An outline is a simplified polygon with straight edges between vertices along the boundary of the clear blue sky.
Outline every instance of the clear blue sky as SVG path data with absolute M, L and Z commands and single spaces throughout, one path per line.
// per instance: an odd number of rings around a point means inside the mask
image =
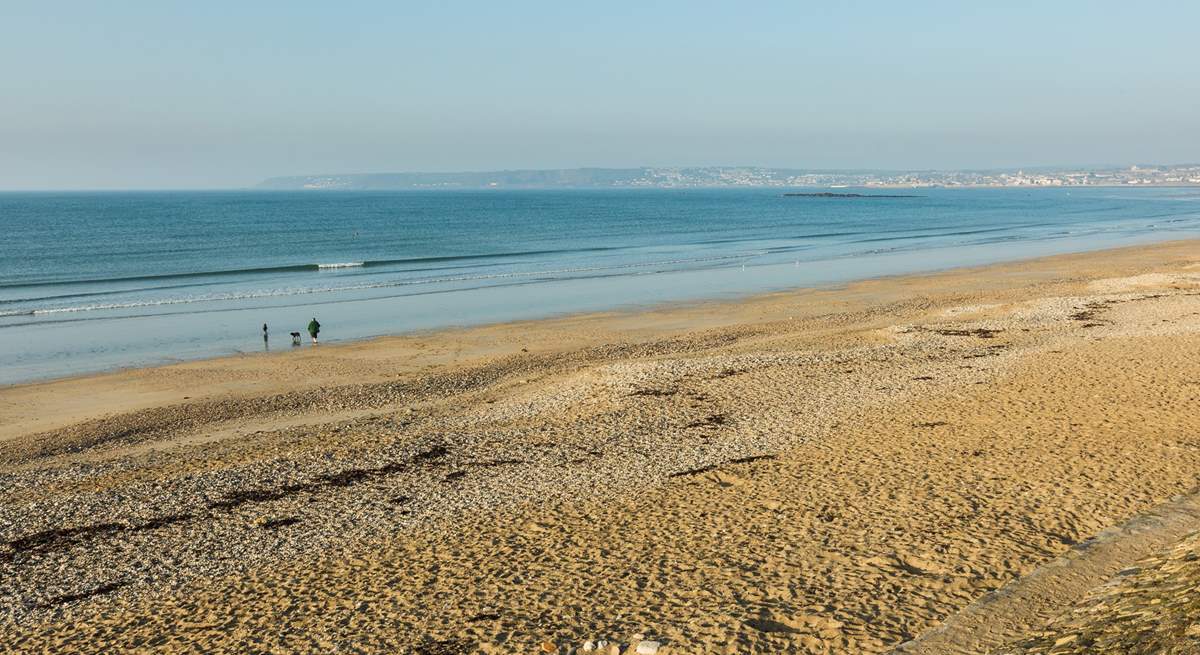
M 229 2 L 0 0 L 0 188 L 176 188 L 249 186 L 268 176 L 313 173 L 660 165 L 757 165 L 808 168 L 962 168 L 1200 160 L 1200 3 L 1194 2 L 616 2 Z

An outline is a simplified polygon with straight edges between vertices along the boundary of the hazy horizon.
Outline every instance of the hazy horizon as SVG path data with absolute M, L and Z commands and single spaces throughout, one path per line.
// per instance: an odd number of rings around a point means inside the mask
M 539 1 L 510 6 L 458 3 L 413 9 L 373 1 L 322 7 L 269 2 L 251 7 L 225 2 L 172 6 L 136 1 L 117 7 L 74 2 L 7 8 L 0 30 L 6 97 L 0 111 L 0 190 L 247 188 L 269 177 L 328 174 L 659 167 L 754 166 L 808 170 L 980 170 L 1188 163 L 1200 160 L 1200 87 L 1189 82 L 1199 49 L 1191 35 L 1200 7 L 1186 3 L 1159 3 L 1151 11 L 1116 2 L 1014 3 L 989 8 L 931 1 L 916 7 L 864 2 L 852 7 L 801 7 L 786 3 L 718 7 L 679 2 L 610 3 L 595 9 Z
M 203 191 L 288 191 L 284 188 L 272 187 L 263 183 L 285 179 L 318 178 L 323 176 L 352 177 L 403 175 L 482 175 L 500 173 L 546 172 L 550 171 L 625 170 L 652 169 L 661 170 L 684 169 L 749 169 L 790 170 L 799 173 L 837 173 L 850 175 L 865 173 L 996 173 L 1023 170 L 1029 173 L 1078 171 L 1105 171 L 1126 170 L 1129 166 L 1170 168 L 1200 166 L 1197 162 L 1134 162 L 1126 163 L 1020 166 L 991 168 L 919 169 L 846 168 L 840 169 L 806 169 L 787 167 L 765 167 L 750 165 L 661 166 L 657 167 L 634 166 L 617 168 L 586 166 L 580 166 L 558 169 L 506 169 L 462 171 L 357 171 L 340 173 L 328 171 L 307 174 L 268 176 L 240 186 L 212 186 L 198 187 L 176 186 L 142 187 L 130 186 L 92 187 L 16 188 L 0 188 L 0 193 L 45 192 L 76 192 Z M 549 188 L 569 189 L 574 188 L 596 190 L 594 186 L 567 186 Z M 615 185 L 614 189 L 629 188 Z M 1196 186 L 1193 184 L 1182 184 L 1178 186 Z M 820 183 L 812 186 L 828 186 Z

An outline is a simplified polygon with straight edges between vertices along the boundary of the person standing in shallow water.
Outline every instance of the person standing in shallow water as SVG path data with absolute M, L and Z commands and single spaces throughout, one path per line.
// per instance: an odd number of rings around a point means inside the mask
M 313 344 L 318 343 L 318 334 L 320 330 L 320 324 L 314 316 L 307 327 L 309 333 Z

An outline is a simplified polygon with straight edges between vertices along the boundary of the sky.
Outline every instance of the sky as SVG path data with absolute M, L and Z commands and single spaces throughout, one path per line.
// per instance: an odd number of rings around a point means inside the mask
M 533 168 L 738 165 L 802 168 L 939 169 L 1200 162 L 1200 2 L 800 2 L 674 2 L 454 1 L 232 2 L 0 0 L 0 189 L 239 188 L 272 176 L 330 173 L 486 170 Z

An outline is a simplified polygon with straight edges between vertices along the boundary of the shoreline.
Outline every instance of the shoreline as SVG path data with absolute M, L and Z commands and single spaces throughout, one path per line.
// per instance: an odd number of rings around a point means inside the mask
M 433 338 L 478 329 L 490 329 L 559 321 L 592 320 L 613 316 L 633 318 L 640 314 L 696 310 L 713 306 L 735 307 L 740 304 L 757 302 L 780 295 L 830 291 L 862 283 L 911 278 L 915 279 L 946 274 L 974 272 L 985 273 L 989 269 L 1030 264 L 1061 258 L 1069 258 L 1180 244 L 1196 243 L 1200 247 L 1200 238 L 1182 238 L 1074 251 L 965 266 L 953 265 L 921 271 L 886 274 L 821 284 L 797 286 L 785 289 L 736 293 L 729 296 L 630 304 L 592 311 L 568 311 L 530 318 L 448 325 L 405 332 L 381 334 L 322 342 L 318 347 L 331 348 L 358 346 L 380 340 Z M 49 384 L 209 362 L 214 363 L 251 357 L 276 357 L 293 356 L 314 347 L 306 340 L 308 335 L 302 335 L 301 347 L 269 352 L 247 351 L 189 358 L 144 365 L 134 365 L 0 384 L 0 391 Z
M 980 195 L 930 192 L 928 224 L 922 228 L 922 211 L 902 204 L 858 212 L 843 236 L 824 237 L 823 230 L 775 235 L 751 220 L 744 244 L 710 248 L 684 239 L 662 257 L 637 255 L 639 240 L 629 237 L 614 260 L 583 258 L 577 268 L 566 255 L 553 255 L 546 264 L 503 262 L 483 270 L 478 282 L 455 281 L 455 275 L 405 273 L 383 265 L 393 257 L 411 257 L 409 251 L 310 252 L 267 264 L 303 268 L 338 261 L 382 264 L 347 277 L 287 273 L 278 283 L 262 280 L 252 259 L 211 257 L 179 266 L 183 275 L 246 271 L 247 279 L 236 276 L 204 290 L 167 291 L 169 286 L 63 301 L 32 302 L 37 298 L 3 300 L 12 311 L 32 310 L 33 316 L 3 319 L 8 346 L 0 347 L 0 383 L 22 383 L 261 351 L 266 347 L 257 328 L 267 322 L 274 330 L 273 350 L 287 349 L 287 331 L 302 328 L 311 315 L 329 313 L 328 334 L 348 340 L 422 331 L 610 310 L 645 310 L 666 303 L 699 301 L 708 298 L 744 298 L 769 291 L 831 285 L 888 275 L 918 273 L 1020 260 L 1068 251 L 1088 251 L 1199 235 L 1194 207 L 1178 193 L 1149 190 L 1145 193 L 990 192 Z M 745 193 L 739 212 L 752 208 L 764 224 L 792 217 L 802 229 L 813 211 L 821 216 L 842 210 L 797 210 L 773 193 Z M 884 230 L 882 244 L 865 229 L 875 213 L 898 211 L 897 223 Z M 695 201 L 662 193 L 652 204 L 677 212 Z M 981 220 L 982 234 L 972 228 L 960 234 L 955 221 L 964 217 Z M 711 216 L 722 204 L 710 199 L 700 203 L 699 216 Z M 64 279 L 82 283 L 93 276 L 63 272 Z M 508 244 L 496 253 L 519 256 L 519 244 Z M 599 206 L 623 207 L 631 203 L 618 197 Z M 112 271 L 127 276 L 146 272 L 125 267 Z M 753 257 L 739 273 L 737 257 Z
M 935 629 L 980 598 L 1024 578 L 1083 542 L 1192 490 L 1200 463 L 1194 380 L 1200 379 L 1200 255 L 1196 240 L 1067 255 L 629 312 L 608 312 L 372 339 L 272 358 L 239 356 L 0 389 L 0 599 L 0 637 L 24 650 L 371 650 L 517 653 L 551 641 L 561 653 L 597 637 L 633 644 L 635 633 L 664 643 L 670 652 L 880 653 Z M 1029 614 L 984 626 L 1035 631 L 1040 614 Z M 1113 558 L 1094 567 L 1100 580 L 1124 565 Z

